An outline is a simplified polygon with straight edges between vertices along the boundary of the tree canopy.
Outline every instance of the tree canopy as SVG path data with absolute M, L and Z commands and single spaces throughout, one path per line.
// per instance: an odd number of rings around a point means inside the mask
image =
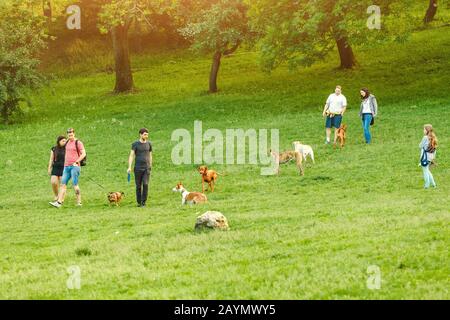
M 306 0 L 302 1 L 282 0 L 254 0 L 252 4 L 250 13 L 254 27 L 260 30 L 264 35 L 261 42 L 261 51 L 264 69 L 273 70 L 281 63 L 287 61 L 292 68 L 301 65 L 309 66 L 318 60 L 323 59 L 337 46 L 340 55 L 341 67 L 350 68 L 357 64 L 352 48 L 355 45 L 367 44 L 392 39 L 400 40 L 405 38 L 414 24 L 410 18 L 408 7 L 413 0 L 362 0 L 358 1 L 350 0 Z M 378 13 L 370 10 L 375 3 L 379 9 L 381 24 L 379 28 L 369 28 L 368 22 L 372 15 Z
M 219 70 L 221 57 L 231 54 L 244 42 L 251 39 L 253 35 L 250 29 L 247 13 L 248 7 L 242 0 L 228 0 L 210 1 L 204 0 L 200 10 L 193 12 L 189 12 L 189 16 L 186 18 L 187 24 L 182 28 L 180 28 L 180 33 L 187 39 L 191 41 L 191 49 L 197 52 L 209 53 L 213 53 L 213 60 L 210 75 L 210 81 L 209 92 L 217 92 L 217 74 Z
M 35 15 L 20 1 L 13 1 L 8 3 L 0 4 L 0 111 L 4 122 L 8 122 L 11 115 L 15 112 L 20 111 L 20 101 L 26 101 L 27 91 L 34 88 L 41 86 L 45 78 L 38 70 L 39 62 L 39 54 L 46 46 L 46 40 L 48 37 L 45 31 L 45 20 L 43 16 Z

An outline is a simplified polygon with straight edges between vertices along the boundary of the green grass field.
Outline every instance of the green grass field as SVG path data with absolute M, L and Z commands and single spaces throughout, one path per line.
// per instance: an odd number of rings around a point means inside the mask
M 339 71 L 336 55 L 307 69 L 290 72 L 283 67 L 269 75 L 260 72 L 256 53 L 242 51 L 223 61 L 219 82 L 221 92 L 215 96 L 205 94 L 210 59 L 206 57 L 163 55 L 134 57 L 135 80 L 138 92 L 132 95 L 113 96 L 109 93 L 113 87 L 113 75 L 83 73 L 53 81 L 52 86 L 33 95 L 34 108 L 26 110 L 21 122 L 0 129 L 0 298 L 5 299 L 449 299 L 450 135 L 449 121 L 450 117 L 450 41 L 447 27 L 417 32 L 407 43 L 356 50 L 361 66 L 351 71 Z M 305 177 L 299 177 L 293 164 L 281 167 L 281 176 L 261 176 L 257 165 L 213 165 L 227 175 L 219 178 L 215 193 L 208 194 L 209 204 L 196 207 L 180 207 L 180 196 L 170 190 L 181 179 L 191 192 L 202 187 L 194 165 L 174 166 L 171 160 L 171 132 L 178 128 L 193 129 L 194 120 L 203 120 L 203 129 L 216 128 L 224 132 L 228 128 L 279 128 L 281 150 L 290 149 L 292 141 L 299 139 L 314 147 L 317 164 L 307 166 Z M 47 205 L 53 197 L 46 169 L 50 148 L 57 136 L 73 126 L 88 151 L 88 166 L 82 169 L 81 184 L 84 207 L 75 208 L 73 189 L 69 191 L 65 206 L 58 210 Z M 126 183 L 127 159 L 130 147 L 142 125 L 148 127 L 154 150 L 154 165 L 151 182 L 149 206 L 145 209 L 134 207 L 134 186 Z M 323 145 L 325 132 L 321 112 L 326 97 L 340 83 L 350 103 L 344 122 L 349 125 L 348 143 L 342 151 Z M 424 123 L 433 123 L 439 139 L 438 166 L 432 170 L 439 188 L 424 191 L 418 148 Z M 359 89 L 367 85 L 378 97 L 380 114 L 373 129 L 373 145 L 365 146 L 359 117 Z M 194 233 L 196 216 L 208 210 L 219 210 L 229 219 L 231 231 Z M 108 207 L 104 191 L 86 177 L 96 180 L 110 191 L 125 191 L 126 197 L 121 207 Z M 380 290 L 369 290 L 366 285 L 370 265 L 380 267 L 382 283 Z M 81 268 L 81 290 L 67 289 L 68 267 L 74 265 Z

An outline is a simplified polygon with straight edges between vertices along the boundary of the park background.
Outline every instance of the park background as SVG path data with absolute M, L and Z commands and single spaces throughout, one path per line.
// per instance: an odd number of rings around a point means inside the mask
M 438 1 L 350 1 L 342 0 L 286 1 L 265 0 L 251 1 L 143 1 L 139 0 L 21 1 L 7 0 L 0 7 L 0 106 L 4 120 L 0 127 L 0 298 L 7 299 L 449 299 L 449 149 L 450 17 L 448 1 L 440 1 L 435 16 L 428 6 Z M 171 160 L 171 132 L 182 127 L 192 131 L 195 119 L 203 121 L 203 128 L 280 129 L 280 150 L 290 149 L 293 140 L 299 140 L 314 147 L 317 163 L 306 167 L 305 177 L 298 176 L 294 165 L 283 166 L 279 176 L 261 176 L 258 165 L 213 165 L 223 175 L 205 206 L 180 207 L 180 195 L 170 191 L 180 179 L 190 191 L 199 191 L 202 183 L 194 165 L 174 166 Z M 75 208 L 73 190 L 68 193 L 64 207 L 58 211 L 47 204 L 52 198 L 47 169 L 50 148 L 61 133 L 73 126 L 88 151 L 88 165 L 82 169 L 83 208 Z M 140 127 L 148 127 L 155 152 L 148 209 L 135 208 L 133 186 L 126 181 L 127 155 Z M 344 120 L 349 125 L 347 145 L 340 151 L 324 145 L 323 104 L 338 83 L 350 104 Z M 439 188 L 424 191 L 418 148 L 424 123 L 432 123 L 439 138 L 437 166 L 432 170 Z M 380 111 L 373 130 L 373 145 L 365 146 L 359 116 L 359 88 L 367 85 L 378 99 Z M 196 233 L 193 229 L 196 217 L 207 210 L 219 210 L 229 219 L 230 231 Z M 108 206 L 105 193 L 94 181 L 111 191 L 125 191 L 126 198 L 119 208 Z M 381 7 L 381 29 L 368 29 L 368 6 L 377 4 Z M 67 20 L 77 24 L 65 10 L 74 3 L 81 8 L 81 29 L 68 30 Z M 371 265 L 380 270 L 381 286 L 377 291 L 367 288 Z M 67 285 L 74 265 L 81 271 L 81 288 L 72 290 Z

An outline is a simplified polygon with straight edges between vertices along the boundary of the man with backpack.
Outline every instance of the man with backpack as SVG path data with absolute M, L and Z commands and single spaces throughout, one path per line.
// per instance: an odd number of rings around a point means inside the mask
M 81 192 L 78 184 L 81 171 L 81 166 L 84 166 L 86 163 L 86 152 L 83 143 L 75 138 L 75 132 L 73 128 L 67 129 L 68 140 L 65 146 L 65 155 L 64 168 L 59 195 L 57 200 L 49 203 L 51 205 L 57 208 L 61 207 L 64 201 L 68 182 L 72 179 L 72 182 L 76 196 L 76 205 L 81 207 Z

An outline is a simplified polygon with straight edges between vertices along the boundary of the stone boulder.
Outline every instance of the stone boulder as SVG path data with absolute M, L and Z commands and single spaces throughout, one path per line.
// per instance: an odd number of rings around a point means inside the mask
M 208 211 L 203 214 L 202 215 L 197 217 L 197 220 L 195 226 L 195 230 L 210 229 L 228 230 L 229 228 L 228 222 L 226 217 L 221 213 L 216 211 Z

